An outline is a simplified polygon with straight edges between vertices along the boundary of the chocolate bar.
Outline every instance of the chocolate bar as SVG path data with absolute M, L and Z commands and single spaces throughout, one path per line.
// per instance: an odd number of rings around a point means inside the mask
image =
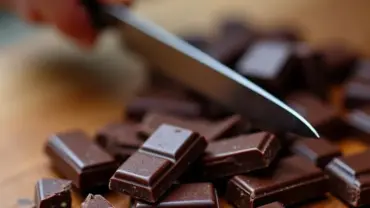
M 284 207 L 281 203 L 277 202 L 273 202 L 275 203 L 272 203 L 258 207 L 259 208 L 284 208 Z
M 141 131 L 144 135 L 151 135 L 160 125 L 165 123 L 184 128 L 190 129 L 196 132 L 198 132 L 205 137 L 207 141 L 211 141 L 227 136 L 232 133 L 238 126 L 241 120 L 240 116 L 235 115 L 226 118 L 219 121 L 212 121 L 206 120 L 202 118 L 195 118 L 189 119 L 181 117 L 173 116 L 167 114 L 159 113 L 148 113 L 144 118 L 142 122 Z
M 59 179 L 45 178 L 44 179 L 40 179 L 37 183 L 35 189 L 35 202 L 36 208 L 48 208 L 52 207 L 59 208 L 71 208 L 72 199 L 71 196 L 71 190 L 70 192 L 71 186 L 72 186 L 71 181 Z
M 139 150 L 124 162 L 118 169 L 110 180 L 109 188 L 112 190 L 125 193 L 137 199 L 151 203 L 155 203 L 171 186 L 180 176 L 200 155 L 204 153 L 207 143 L 205 139 L 197 133 L 187 129 L 168 125 L 161 125 L 148 139 Z
M 219 208 L 218 197 L 216 191 L 211 183 L 195 183 L 191 184 L 185 184 L 179 185 L 168 193 L 164 199 L 155 204 L 149 204 L 142 202 L 138 201 L 134 204 L 134 208 L 181 208 L 179 207 L 188 208 Z
M 326 168 L 327 172 L 329 176 L 329 182 L 330 192 L 352 206 L 357 207 L 370 204 L 370 196 L 369 198 L 370 190 L 370 162 L 369 164 L 370 156 L 370 151 L 366 151 L 358 154 L 336 158 L 329 163 Z
M 353 71 L 353 68 L 358 58 L 357 54 L 345 45 L 338 43 L 328 43 L 317 50 L 321 57 L 322 56 L 324 62 L 326 66 L 326 76 L 329 81 L 334 84 L 339 84 L 346 80 L 350 76 Z
M 95 137 L 95 141 L 110 154 L 120 163 L 124 161 L 135 152 L 139 149 L 144 142 L 145 137 L 139 134 L 139 128 L 140 128 L 138 124 L 122 123 L 113 123 L 105 126 L 97 132 Z
M 280 150 L 280 142 L 274 135 L 266 132 L 262 132 L 249 135 L 241 135 L 237 137 L 216 142 L 209 143 L 205 154 L 200 161 L 200 167 L 197 168 L 203 178 L 209 180 L 250 172 L 251 171 L 268 167 Z
M 143 96 L 141 97 L 137 97 L 129 103 L 126 107 L 126 113 L 129 118 L 133 120 L 141 120 L 146 113 L 151 112 L 159 112 L 188 117 L 196 117 L 201 115 L 201 108 L 200 104 L 188 100 L 177 98 L 161 96 Z
M 49 138 L 45 148 L 45 150 L 56 170 L 66 178 L 72 181 L 73 185 L 81 190 L 83 193 L 99 191 L 106 189 L 110 178 L 113 174 L 117 167 L 117 164 L 113 158 L 89 138 L 87 134 L 79 130 L 76 130 L 68 132 L 54 134 Z
M 95 195 L 89 194 L 85 200 L 81 205 L 82 208 L 114 208 L 113 205 L 102 196 L 100 195 Z
M 314 163 L 317 167 L 324 169 L 327 164 L 334 158 L 338 157 L 342 155 L 340 150 L 339 147 L 326 140 L 322 139 L 301 139 L 297 141 L 296 141 L 291 148 L 291 151 L 297 155 L 301 156 L 309 160 Z
M 288 105 L 294 109 L 310 122 L 316 129 L 319 133 L 329 139 L 335 139 L 339 138 L 343 136 L 348 127 L 345 123 L 339 116 L 339 115 L 334 108 L 325 102 L 319 99 L 308 93 L 301 92 L 297 92 L 288 96 L 286 99 Z
M 295 156 L 283 159 L 277 163 L 276 167 L 272 168 L 263 173 L 243 175 L 239 175 L 235 176 L 229 181 L 225 197 L 232 204 L 239 208 L 246 208 L 259 206 L 273 202 L 278 201 L 288 206 L 325 195 L 328 190 L 327 185 L 327 178 L 323 172 L 308 160 Z
M 252 45 L 246 52 L 239 60 L 236 65 L 237 72 L 244 76 L 245 76 L 260 85 L 264 88 L 272 93 L 279 95 L 282 95 L 286 93 L 287 85 L 291 74 L 294 67 L 297 63 L 297 59 L 295 57 L 295 49 L 293 44 L 289 42 L 277 41 L 259 41 Z

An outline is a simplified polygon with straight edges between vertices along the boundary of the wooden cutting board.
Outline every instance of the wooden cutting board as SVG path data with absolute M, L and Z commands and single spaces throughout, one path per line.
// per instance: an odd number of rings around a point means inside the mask
M 34 184 L 40 177 L 55 177 L 43 152 L 43 145 L 48 135 L 54 132 L 75 128 L 81 128 L 92 134 L 96 129 L 109 122 L 122 119 L 123 104 L 130 94 L 140 87 L 145 79 L 143 75 L 143 65 L 137 63 L 133 57 L 119 48 L 113 31 L 104 35 L 96 50 L 89 52 L 78 50 L 51 29 L 44 29 L 9 47 L 0 49 L 0 198 L 1 207 L 17 207 L 17 200 L 21 198 L 33 198 Z M 333 39 L 343 40 L 365 55 L 370 54 L 370 27 L 368 23 L 370 2 L 365 0 L 359 0 L 355 2 L 343 0 L 238 0 L 227 1 L 218 0 L 141 0 L 134 9 L 139 13 L 149 18 L 173 32 L 180 33 L 200 32 L 211 35 L 215 25 L 219 19 L 232 11 L 260 26 L 279 25 L 288 22 L 301 28 L 310 44 L 315 45 Z M 337 142 L 347 155 L 364 150 L 368 147 L 363 143 L 352 138 Z M 345 207 L 340 201 L 330 196 L 327 200 L 311 203 L 305 207 Z M 128 207 L 128 197 L 113 195 L 108 197 L 118 207 Z M 334 90 L 333 100 L 340 111 L 340 90 Z M 80 196 L 74 196 L 74 205 L 78 208 L 81 201 Z

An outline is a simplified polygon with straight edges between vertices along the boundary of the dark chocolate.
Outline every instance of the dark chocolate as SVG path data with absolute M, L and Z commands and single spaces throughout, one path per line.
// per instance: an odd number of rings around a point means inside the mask
M 155 204 L 148 204 L 143 202 L 137 201 L 134 206 L 134 208 L 194 208 L 219 208 L 218 197 L 216 191 L 211 183 L 194 183 L 192 184 L 184 184 L 180 185 L 172 190 L 166 195 L 164 199 Z
M 105 126 L 97 132 L 95 137 L 95 141 L 110 154 L 115 157 L 117 161 L 121 163 L 139 149 L 144 142 L 143 140 L 145 137 L 139 134 L 139 128 L 140 128 L 138 124 L 122 123 L 113 123 Z
M 191 36 L 187 35 L 189 36 L 184 36 L 183 39 L 191 45 L 197 48 L 202 51 L 204 51 L 209 47 L 210 43 L 209 38 L 200 35 L 196 36 Z
M 284 208 L 284 204 L 283 206 L 282 204 L 278 202 L 274 202 L 272 203 L 258 207 L 259 208 Z
M 340 150 L 339 147 L 326 140 L 321 138 L 322 139 L 303 139 L 297 140 L 291 148 L 291 151 L 297 155 L 298 155 L 307 159 L 314 163 L 315 165 L 323 169 L 324 169 L 327 164 L 334 158 L 338 157 L 342 155 Z
M 350 133 L 352 135 L 354 135 L 362 138 L 363 137 L 367 140 L 369 139 L 367 138 L 370 133 L 370 106 L 366 106 L 361 108 L 350 111 L 345 117 L 345 119 L 348 125 L 351 126 Z
M 159 112 L 188 117 L 196 117 L 201 115 L 201 107 L 198 103 L 188 100 L 170 97 L 160 96 L 141 96 L 143 97 L 138 97 L 131 101 L 126 107 L 126 112 L 128 117 L 135 120 L 141 120 L 144 115 L 149 112 Z
M 326 76 L 329 81 L 334 84 L 339 84 L 346 80 L 350 76 L 353 71 L 352 69 L 358 58 L 357 54 L 345 45 L 337 43 L 329 43 L 319 48 L 318 52 L 322 57 L 325 64 Z
M 348 126 L 344 122 L 334 108 L 327 103 L 323 101 L 308 93 L 300 92 L 292 94 L 286 98 L 287 103 L 311 123 L 315 127 L 319 134 L 324 136 L 329 139 L 336 139 L 344 136 L 344 131 L 348 130 Z
M 274 40 L 279 40 L 293 42 L 297 42 L 302 40 L 301 33 L 297 28 L 290 26 L 286 25 L 284 26 L 279 26 L 268 30 L 259 35 L 262 37 L 260 37 L 261 39 Z
M 115 173 L 111 179 L 109 186 L 111 190 L 125 193 L 137 199 L 152 203 L 157 202 L 160 198 L 192 163 L 203 153 L 207 145 L 206 140 L 196 132 L 178 127 L 167 125 L 161 125 L 148 139 L 139 150 L 124 162 Z
M 237 17 L 233 17 L 231 18 L 227 18 L 220 22 L 219 27 L 219 35 L 225 37 L 233 35 L 238 33 L 245 34 L 249 33 L 251 34 L 255 33 L 252 26 L 247 22 L 241 18 Z
M 281 95 L 285 94 L 288 89 L 289 80 L 295 65 L 297 64 L 297 60 L 295 57 L 295 49 L 293 44 L 288 42 L 278 41 L 259 41 L 252 45 L 246 52 L 239 60 L 236 65 L 236 69 L 241 75 L 245 76 L 260 85 L 267 90 L 272 93 L 277 95 Z
M 72 181 L 73 185 L 81 190 L 81 192 L 85 193 L 93 191 L 98 191 L 106 189 L 110 178 L 113 174 L 117 167 L 117 165 L 114 159 L 100 147 L 89 138 L 87 134 L 79 130 L 75 130 L 68 132 L 55 134 L 50 137 L 46 145 L 46 151 L 53 165 L 60 174 L 66 178 Z
M 330 192 L 352 206 L 357 207 L 370 204 L 370 162 L 369 164 L 370 156 L 370 151 L 366 151 L 358 154 L 336 158 L 327 165 L 326 170 L 329 176 L 329 182 Z
M 58 208 L 70 208 L 71 206 L 72 201 L 71 196 L 71 192 L 70 190 L 72 185 L 71 181 L 59 179 L 44 178 L 46 179 L 40 179 L 37 183 L 35 189 L 35 204 L 36 208 L 51 208 L 49 207 Z
M 327 184 L 327 178 L 323 172 L 308 160 L 295 156 L 280 160 L 275 167 L 263 173 L 234 176 L 229 182 L 226 194 L 226 199 L 238 208 L 246 208 L 259 206 L 273 202 L 278 201 L 286 205 L 290 205 L 302 202 L 311 199 L 323 196 L 328 191 Z
M 81 205 L 82 208 L 114 208 L 112 204 L 102 196 L 100 195 L 95 195 L 89 194 L 85 200 Z
M 200 161 L 200 166 L 198 170 L 203 178 L 210 180 L 238 174 L 246 173 L 251 171 L 268 167 L 275 158 L 280 149 L 280 142 L 274 135 L 266 132 L 262 132 L 249 135 L 241 135 L 237 137 L 212 143 L 209 143 L 205 154 Z
M 151 135 L 160 125 L 165 123 L 184 128 L 190 129 L 194 131 L 198 132 L 205 137 L 207 141 L 213 141 L 222 137 L 226 136 L 230 133 L 232 133 L 239 123 L 241 118 L 236 115 L 228 117 L 219 121 L 211 121 L 201 118 L 185 119 L 187 118 L 173 116 L 161 113 L 149 113 L 143 118 L 141 129 L 143 134 L 147 135 Z
M 346 108 L 351 109 L 361 107 L 370 104 L 370 81 L 366 81 L 358 79 L 351 79 L 344 85 L 343 94 L 344 100 L 344 104 Z

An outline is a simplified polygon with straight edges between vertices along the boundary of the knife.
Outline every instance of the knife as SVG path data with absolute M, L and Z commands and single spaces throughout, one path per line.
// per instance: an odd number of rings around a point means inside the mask
M 211 57 L 155 24 L 143 18 L 139 17 L 126 7 L 122 5 L 100 5 L 97 1 L 91 0 L 83 0 L 82 2 L 86 7 L 90 13 L 94 26 L 102 28 L 108 21 L 118 27 L 123 36 L 126 43 L 130 49 L 143 57 L 146 61 L 157 66 L 156 69 L 210 99 L 239 114 L 256 126 L 263 130 L 274 132 L 288 132 L 307 137 L 319 137 L 319 135 L 309 122 L 291 108 L 278 99 L 244 77 L 240 75 Z

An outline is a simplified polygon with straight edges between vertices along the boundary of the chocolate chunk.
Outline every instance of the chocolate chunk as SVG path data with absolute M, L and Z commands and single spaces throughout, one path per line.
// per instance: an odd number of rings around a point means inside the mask
M 350 109 L 360 107 L 365 105 L 370 104 L 370 82 L 365 81 L 356 79 L 352 80 L 349 80 L 345 85 L 343 90 L 345 107 Z
M 100 195 L 95 195 L 89 194 L 85 200 L 81 205 L 82 208 L 114 208 L 113 205 L 102 196 Z
M 349 156 L 345 156 L 340 158 L 336 158 L 329 163 L 326 168 L 327 172 L 329 175 L 329 182 L 330 192 L 352 206 L 357 207 L 370 204 L 370 198 L 368 197 L 370 193 L 370 162 L 369 164 L 370 156 L 370 151 L 365 152 Z
M 255 35 L 248 30 L 239 30 L 228 30 L 227 32 L 220 35 L 210 44 L 208 48 L 205 52 L 217 60 L 226 65 L 232 68 L 236 62 L 253 41 Z
M 274 135 L 266 132 L 262 132 L 254 134 L 237 136 L 238 137 L 216 142 L 210 143 L 207 148 L 205 154 L 200 161 L 200 167 L 198 170 L 202 176 L 204 178 L 208 180 L 245 173 L 255 170 L 268 167 L 280 150 L 280 142 Z
M 60 179 L 52 179 L 46 178 L 44 179 L 40 179 L 37 183 L 35 189 L 35 202 L 36 208 L 48 208 L 52 207 L 59 208 L 70 208 L 71 206 L 71 201 L 72 203 L 70 188 L 71 190 L 71 181 L 64 180 Z
M 115 157 L 118 162 L 122 162 L 139 149 L 144 142 L 143 139 L 146 138 L 139 134 L 139 124 L 119 123 L 113 123 L 107 125 L 98 131 L 95 138 L 95 141 L 110 154 Z
M 268 41 L 259 41 L 251 46 L 249 50 L 242 56 L 236 65 L 236 69 L 241 75 L 245 76 L 263 87 L 272 93 L 276 94 L 281 95 L 285 94 L 288 87 L 290 76 L 294 67 L 297 63 L 295 56 L 293 44 L 288 42 Z
M 140 149 L 123 163 L 112 177 L 109 185 L 110 189 L 116 191 L 128 194 L 133 197 L 142 200 L 153 203 L 157 201 L 188 167 L 192 163 L 203 153 L 207 145 L 206 139 L 193 131 L 168 125 L 161 125 L 143 145 Z
M 297 141 L 296 141 L 292 147 L 291 146 L 291 151 L 298 155 L 303 157 L 309 160 L 315 164 L 317 166 L 323 169 L 325 168 L 325 167 L 333 158 L 341 156 L 341 153 L 340 148 L 330 142 L 323 139 L 301 139 Z
M 175 98 L 160 96 L 155 96 L 149 97 L 137 97 L 127 105 L 126 110 L 128 117 L 134 120 L 141 120 L 144 115 L 148 112 L 159 112 L 172 114 L 181 116 L 190 117 L 195 117 L 201 115 L 201 106 L 197 103 L 187 100 Z
M 53 165 L 59 173 L 60 173 L 66 178 L 72 181 L 73 185 L 78 188 L 84 193 L 92 191 L 100 191 L 107 187 L 110 178 L 113 174 L 117 167 L 117 165 L 113 158 L 90 139 L 87 134 L 79 130 L 62 133 L 58 133 L 50 137 L 46 145 L 46 151 Z
M 284 208 L 284 207 L 281 203 L 277 202 L 273 202 L 275 203 L 271 203 L 263 206 L 257 207 L 260 208 Z
M 346 122 L 351 126 L 351 131 L 350 133 L 359 137 L 365 137 L 366 140 L 368 140 L 367 136 L 370 134 L 370 106 L 366 106 L 364 107 L 359 109 L 355 109 L 348 113 L 345 117 Z
M 327 191 L 327 178 L 323 172 L 306 159 L 295 156 L 283 159 L 273 168 L 264 173 L 234 176 L 229 182 L 226 194 L 226 199 L 238 208 L 246 208 L 258 206 L 270 203 L 278 200 L 280 202 L 286 205 L 291 205 L 314 198 L 323 196 Z
M 339 116 L 335 109 L 325 102 L 320 100 L 308 93 L 299 92 L 288 96 L 286 100 L 289 105 L 304 117 L 318 130 L 319 134 L 323 135 L 329 139 L 336 139 L 342 137 L 348 126 L 345 123 Z
M 155 204 L 155 205 L 137 201 L 134 206 L 134 208 L 177 208 L 184 207 L 193 208 L 191 207 L 200 208 L 219 208 L 218 197 L 216 191 L 211 183 L 194 183 L 192 184 L 187 184 L 179 185 L 175 188 L 162 200 Z
M 344 45 L 337 43 L 329 43 L 319 48 L 318 52 L 322 57 L 326 67 L 325 66 L 327 77 L 331 83 L 335 84 L 339 84 L 343 82 L 353 71 L 352 69 L 357 60 L 357 54 L 349 48 Z
M 209 38 L 205 37 L 206 36 L 202 36 L 198 35 L 200 36 L 184 36 L 183 39 L 191 45 L 197 48 L 202 51 L 204 51 L 209 47 L 210 43 Z
M 194 131 L 198 132 L 205 137 L 207 141 L 212 141 L 228 135 L 228 134 L 233 132 L 233 131 L 237 126 L 240 121 L 241 117 L 236 115 L 223 119 L 219 121 L 211 121 L 200 118 L 196 119 L 189 119 L 158 113 L 148 113 L 144 118 L 142 124 L 142 133 L 146 135 L 151 135 L 160 125 L 165 123 L 184 128 L 190 129 Z
M 268 30 L 262 33 L 260 38 L 270 40 L 280 40 L 284 41 L 297 42 L 301 40 L 302 40 L 301 34 L 299 30 L 298 29 L 291 26 L 286 26 L 288 25 L 284 26 L 281 26 L 274 28 Z
M 294 80 L 291 82 L 297 81 L 302 87 L 306 89 L 310 92 L 316 95 L 323 100 L 327 100 L 328 96 L 329 88 L 329 84 L 326 77 L 325 68 L 326 66 L 321 56 L 317 52 L 312 50 L 307 44 L 298 44 L 296 48 L 297 57 L 298 57 L 300 65 L 302 79 L 297 78 L 297 76 L 292 76 Z

